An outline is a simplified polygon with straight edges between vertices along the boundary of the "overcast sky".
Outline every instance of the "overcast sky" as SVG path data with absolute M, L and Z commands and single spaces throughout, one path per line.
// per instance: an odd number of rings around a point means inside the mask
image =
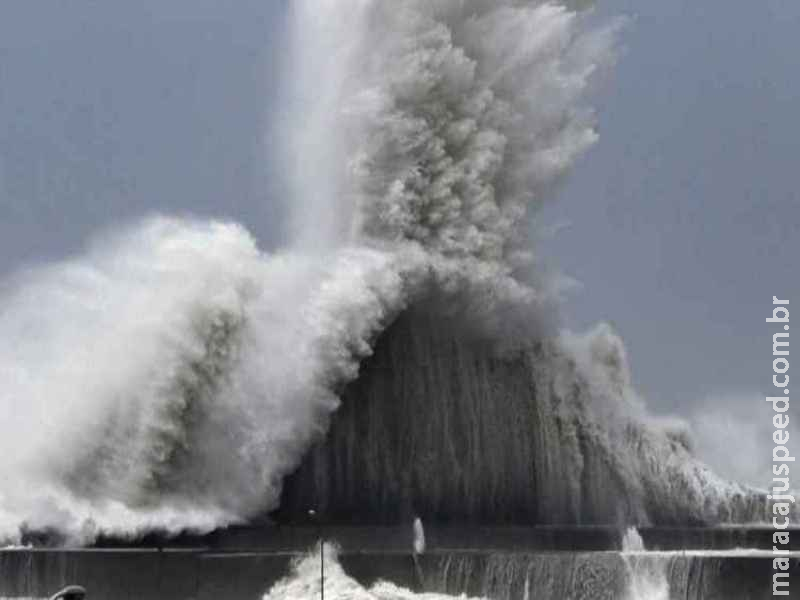
M 263 240 L 271 240 L 276 227 L 265 148 L 281 44 L 282 2 L 267 0 L 238 0 L 232 3 L 213 0 L 72 0 L 2 0 L 0 8 L 0 273 L 20 262 L 55 256 L 78 249 L 89 234 L 104 224 L 140 216 L 154 210 L 226 217 L 242 221 Z
M 565 308 L 567 321 L 578 327 L 605 318 L 614 323 L 627 341 L 638 384 L 657 410 L 691 413 L 711 396 L 719 409 L 731 398 L 755 398 L 769 389 L 772 333 L 764 321 L 774 294 L 800 303 L 800 283 L 794 263 L 800 253 L 798 180 L 800 83 L 797 69 L 800 52 L 800 3 L 783 1 L 675 0 L 656 2 L 612 0 L 601 3 L 597 16 L 626 14 L 633 17 L 624 37 L 625 51 L 616 70 L 595 93 L 602 141 L 584 159 L 545 216 L 551 223 L 572 223 L 543 249 L 553 262 L 585 285 Z M 283 47 L 283 0 L 147 0 L 3 1 L 0 5 L 0 275 L 29 262 L 56 258 L 75 251 L 98 227 L 155 211 L 220 216 L 242 221 L 269 247 L 281 229 L 277 186 L 268 166 L 269 123 L 274 116 L 277 69 Z
M 586 286 L 566 310 L 575 323 L 584 323 L 607 317 L 624 334 L 637 380 L 655 406 L 688 408 L 706 396 L 760 394 L 771 387 L 771 329 L 766 323 L 773 294 L 800 303 L 800 281 L 796 262 L 800 254 L 800 194 L 798 184 L 800 149 L 800 80 L 797 76 L 800 51 L 800 3 L 768 0 L 762 2 L 674 0 L 655 2 L 619 0 L 603 3 L 602 13 L 635 15 L 624 37 L 625 51 L 613 75 L 597 95 L 601 142 L 584 160 L 548 214 L 571 223 L 547 248 L 554 261 Z

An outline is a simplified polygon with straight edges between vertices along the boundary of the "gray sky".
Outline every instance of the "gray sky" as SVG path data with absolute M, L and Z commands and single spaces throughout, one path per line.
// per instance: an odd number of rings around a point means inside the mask
M 800 206 L 797 189 L 800 89 L 796 57 L 800 55 L 800 4 L 786 1 L 674 0 L 659 2 L 608 0 L 598 13 L 635 17 L 623 39 L 627 52 L 596 94 L 602 142 L 584 159 L 545 217 L 573 225 L 544 247 L 548 257 L 586 286 L 566 305 L 567 320 L 579 327 L 602 318 L 612 321 L 627 340 L 636 379 L 656 410 L 690 412 L 709 394 L 722 404 L 729 393 L 739 396 L 768 390 L 771 365 L 771 332 L 764 322 L 773 293 L 800 302 L 800 282 L 791 263 L 800 253 Z M 58 1 L 4 0 L 0 5 L 0 274 L 21 264 L 74 252 L 98 226 L 158 211 L 229 217 L 243 222 L 268 246 L 280 229 L 279 194 L 267 164 L 268 123 L 275 111 L 274 90 L 282 48 L 282 0 L 238 0 Z
M 265 157 L 266 132 L 280 51 L 281 1 L 241 0 L 231 3 L 212 0 L 76 0 L 69 2 L 37 0 L 3 0 L 0 4 L 0 272 L 6 272 L 18 263 L 75 251 L 98 226 L 142 215 L 153 210 L 228 217 L 243 221 L 266 241 L 278 229 Z
M 586 286 L 566 309 L 573 323 L 584 324 L 603 317 L 614 323 L 626 340 L 636 380 L 656 408 L 680 407 L 685 413 L 708 394 L 718 399 L 765 392 L 771 387 L 772 330 L 766 323 L 773 294 L 800 303 L 800 280 L 795 262 L 800 254 L 800 194 L 797 181 L 800 150 L 800 81 L 798 74 L 800 3 L 769 0 L 762 2 L 674 0 L 659 2 L 616 0 L 604 3 L 602 13 L 635 16 L 624 38 L 625 54 L 598 95 L 601 142 L 581 163 L 548 216 L 573 224 L 547 245 L 548 256 Z

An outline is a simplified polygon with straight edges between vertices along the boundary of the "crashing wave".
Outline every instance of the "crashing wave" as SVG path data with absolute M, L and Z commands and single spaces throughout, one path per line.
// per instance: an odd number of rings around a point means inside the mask
M 389 523 L 410 522 L 415 513 L 430 521 L 487 524 L 676 525 L 766 521 L 770 510 L 764 495 L 718 477 L 692 456 L 689 433 L 677 424 L 650 417 L 632 387 L 621 339 L 605 324 L 583 335 L 567 334 L 501 349 L 452 320 L 416 308 L 399 318 L 380 338 L 374 354 L 362 364 L 362 375 L 344 390 L 342 406 L 334 416 L 326 441 L 311 450 L 301 467 L 285 481 L 282 505 L 275 517 L 285 520 L 303 520 L 303 508 L 314 504 L 333 522 Z
M 284 478 L 298 467 L 311 444 L 323 438 L 347 384 L 358 379 L 361 361 L 371 355 L 373 342 L 407 307 L 430 301 L 472 330 L 513 347 L 538 331 L 559 292 L 559 282 L 543 277 L 530 250 L 531 218 L 576 158 L 596 140 L 592 113 L 580 104 L 592 74 L 611 60 L 616 25 L 593 30 L 575 10 L 541 1 L 377 0 L 301 0 L 292 3 L 294 31 L 288 128 L 275 143 L 287 174 L 294 243 L 285 251 L 267 256 L 240 225 L 156 218 L 96 241 L 81 257 L 19 274 L 0 288 L 0 408 L 3 414 L 0 475 L 0 537 L 15 540 L 26 529 L 57 529 L 83 541 L 100 531 L 122 535 L 153 529 L 206 529 L 247 519 L 278 506 Z M 670 509 L 677 518 L 717 514 L 740 491 L 719 481 L 691 459 L 683 433 L 647 423 L 631 393 L 617 337 L 603 330 L 583 338 L 565 335 L 521 353 L 507 369 L 525 368 L 536 389 L 525 389 L 515 405 L 529 412 L 541 409 L 555 428 L 525 450 L 563 459 L 549 464 L 550 474 L 571 465 L 587 476 L 594 499 L 563 512 L 563 518 L 582 518 L 580 506 L 611 506 L 614 501 L 596 486 L 595 463 L 627 492 L 625 515 L 636 521 L 657 520 L 649 505 L 682 498 Z M 534 492 L 553 504 L 575 502 L 578 482 L 568 479 L 551 489 L 547 478 L 538 480 Z M 588 438 L 600 454 L 583 454 L 578 447 Z M 524 448 L 531 438 L 520 430 L 514 446 Z M 509 421 L 526 422 L 499 406 Z

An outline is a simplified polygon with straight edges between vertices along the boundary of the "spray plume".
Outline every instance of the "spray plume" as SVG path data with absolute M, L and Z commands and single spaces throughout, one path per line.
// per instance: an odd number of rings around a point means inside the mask
M 278 505 L 283 478 L 297 467 L 309 446 L 324 435 L 343 386 L 357 377 L 361 360 L 370 355 L 375 338 L 408 306 L 435 292 L 471 320 L 497 332 L 518 313 L 533 318 L 556 297 L 559 285 L 537 278 L 529 231 L 536 211 L 576 158 L 596 141 L 592 113 L 579 104 L 593 73 L 610 61 L 616 26 L 591 31 L 579 14 L 563 6 L 541 1 L 300 0 L 291 3 L 294 43 L 287 75 L 288 124 L 274 144 L 288 181 L 293 244 L 283 252 L 266 256 L 240 225 L 156 217 L 96 240 L 82 256 L 22 273 L 3 284 L 0 299 L 0 409 L 3 415 L 0 475 L 0 537 L 16 540 L 23 528 L 55 528 L 80 541 L 102 532 L 126 535 L 152 529 L 206 529 L 244 520 Z

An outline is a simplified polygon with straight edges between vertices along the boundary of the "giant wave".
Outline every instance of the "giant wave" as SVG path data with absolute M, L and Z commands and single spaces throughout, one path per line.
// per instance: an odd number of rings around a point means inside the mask
M 597 28 L 576 8 L 534 1 L 300 0 L 291 4 L 294 41 L 287 73 L 285 126 L 272 142 L 286 179 L 293 243 L 277 253 L 265 254 L 240 224 L 156 217 L 97 238 L 81 256 L 19 273 L 0 289 L 0 452 L 0 537 L 17 541 L 26 529 L 54 529 L 85 542 L 100 532 L 131 536 L 145 530 L 207 530 L 279 509 L 284 479 L 299 468 L 312 445 L 323 440 L 343 397 L 368 415 L 391 407 L 364 403 L 383 392 L 375 377 L 359 378 L 359 368 L 381 336 L 420 341 L 422 354 L 438 352 L 435 370 L 414 372 L 414 364 L 395 357 L 387 386 L 412 386 L 423 377 L 432 388 L 417 396 L 413 408 L 428 427 L 409 433 L 415 459 L 404 474 L 392 460 L 367 474 L 367 486 L 385 495 L 438 478 L 434 498 L 419 494 L 410 499 L 438 515 L 480 517 L 499 507 L 504 517 L 563 522 L 720 520 L 757 515 L 765 508 L 760 496 L 714 476 L 692 458 L 684 430 L 650 420 L 630 384 L 620 340 L 604 325 L 586 336 L 558 332 L 552 316 L 563 282 L 540 269 L 532 249 L 536 212 L 577 158 L 596 141 L 593 113 L 581 103 L 592 76 L 613 60 L 617 23 Z M 431 440 L 454 440 L 432 430 L 461 413 L 466 440 L 444 449 Z M 438 329 L 407 316 L 409 310 L 423 312 L 459 331 L 454 340 L 431 346 Z M 362 506 L 384 518 L 378 497 Z M 527 512 L 514 509 L 531 497 L 539 498 Z M 445 502 L 452 494 L 464 494 L 466 504 Z M 392 423 L 375 417 L 390 436 Z

